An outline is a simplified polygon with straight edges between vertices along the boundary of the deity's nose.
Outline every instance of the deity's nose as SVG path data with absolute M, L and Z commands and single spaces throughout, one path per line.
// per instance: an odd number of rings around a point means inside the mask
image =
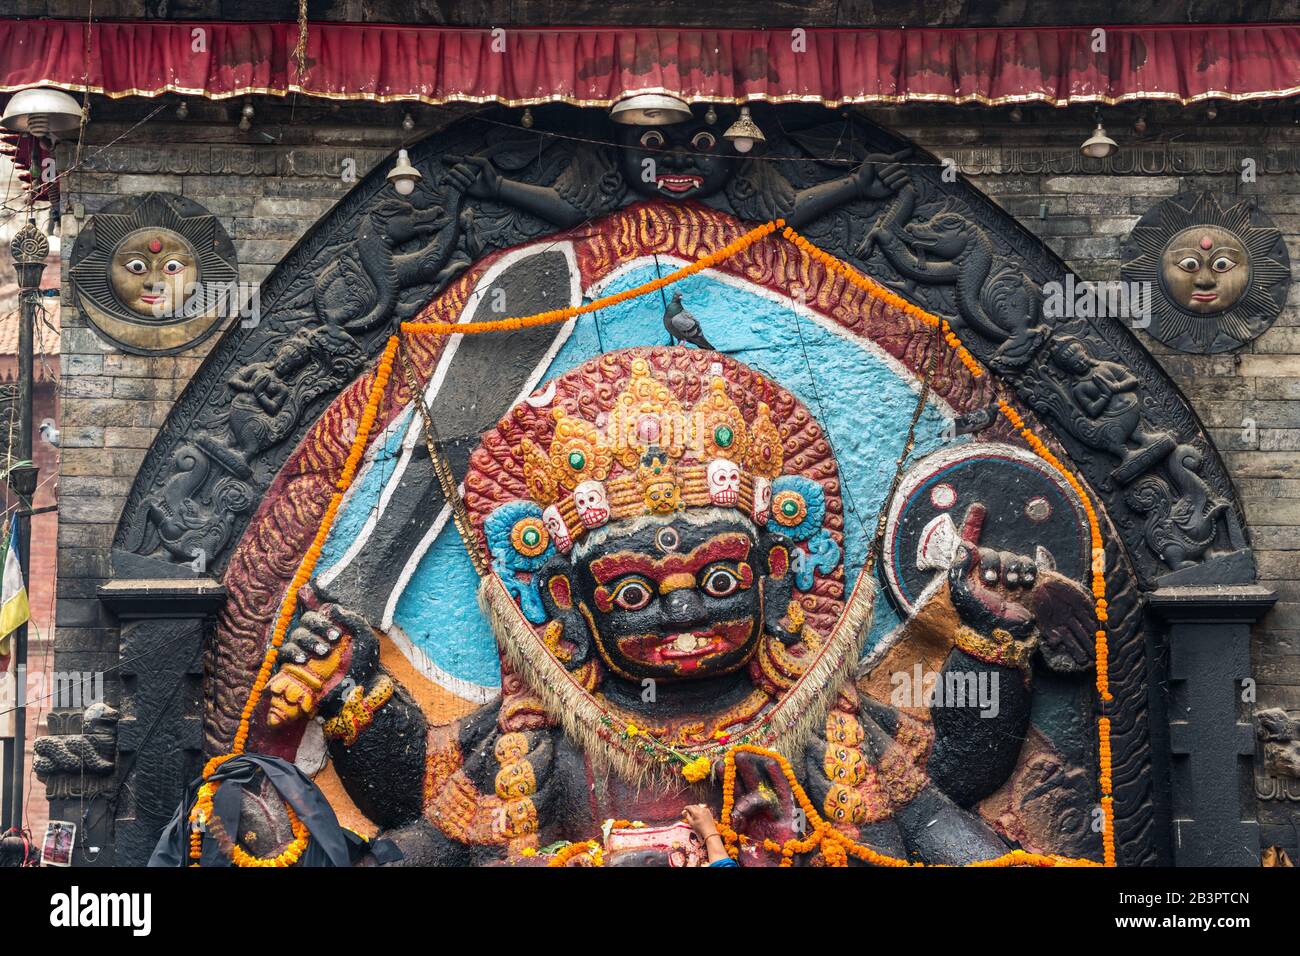
M 679 589 L 662 596 L 661 603 L 665 623 L 678 628 L 685 627 L 705 622 L 707 617 L 702 599 L 695 589 Z
M 689 156 L 683 147 L 678 147 L 666 154 L 664 158 L 668 166 L 675 169 L 680 169 L 687 165 L 689 161 Z

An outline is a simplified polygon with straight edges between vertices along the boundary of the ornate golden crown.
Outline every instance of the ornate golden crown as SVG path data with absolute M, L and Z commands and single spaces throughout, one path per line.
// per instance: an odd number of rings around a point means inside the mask
M 544 521 L 562 551 L 567 551 L 579 536 L 612 520 L 651 514 L 667 515 L 689 507 L 728 507 L 740 510 L 760 524 L 766 523 L 770 502 L 770 481 L 781 473 L 783 461 L 781 439 L 766 404 L 759 402 L 754 420 L 748 423 L 730 396 L 718 365 L 705 393 L 691 409 L 685 409 L 669 388 L 653 376 L 648 361 L 638 358 L 632 363 L 630 380 L 614 402 L 603 431 L 591 422 L 570 416 L 562 407 L 554 408 L 555 428 L 547 451 L 526 437 L 516 451 L 523 461 L 525 483 L 533 500 L 544 507 Z

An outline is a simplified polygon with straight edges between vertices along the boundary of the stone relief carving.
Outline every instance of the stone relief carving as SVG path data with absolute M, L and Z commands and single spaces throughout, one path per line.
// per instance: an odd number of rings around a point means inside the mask
M 1284 708 L 1269 708 L 1256 712 L 1256 735 L 1263 748 L 1263 773 L 1278 784 L 1279 793 L 1284 789 L 1290 794 L 1291 787 L 1300 777 L 1300 718 L 1291 716 Z M 1299 793 L 1290 799 L 1300 799 Z
M 105 788 L 107 778 L 112 775 L 116 765 L 118 711 L 104 702 L 95 702 L 80 715 L 80 733 L 74 733 L 67 727 L 60 733 L 51 720 L 52 735 L 38 738 L 33 744 L 33 769 L 39 780 L 46 784 L 49 798 L 89 796 Z
M 199 547 L 219 567 L 232 536 L 328 393 L 350 379 L 397 322 L 412 315 L 468 263 L 492 251 L 559 228 L 572 227 L 642 198 L 694 200 L 752 221 L 781 215 L 817 242 L 950 320 L 970 349 L 1025 395 L 1032 408 L 1060 428 L 1096 486 L 1110 495 L 1121 532 L 1157 559 L 1138 568 L 1145 581 L 1245 549 L 1240 523 L 1223 471 L 1186 406 L 1126 333 L 1101 321 L 1045 317 L 1041 286 L 1064 276 L 1059 261 L 963 184 L 945 184 L 898 140 L 866 124 L 823 123 L 823 114 L 787 108 L 763 158 L 731 156 L 703 116 L 672 127 L 612 129 L 603 116 L 557 109 L 553 127 L 620 144 L 622 150 L 469 118 L 411 150 L 423 178 L 408 201 L 395 197 L 378 170 L 287 258 L 264 287 L 261 325 L 220 348 L 183 397 L 127 503 L 116 546 L 127 551 L 188 564 Z M 643 177 L 649 159 L 657 175 Z

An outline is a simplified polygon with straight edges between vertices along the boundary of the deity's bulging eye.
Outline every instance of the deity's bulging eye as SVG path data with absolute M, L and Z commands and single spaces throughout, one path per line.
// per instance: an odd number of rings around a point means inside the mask
M 630 578 L 621 582 L 613 588 L 612 597 L 613 603 L 623 610 L 630 611 L 639 611 L 648 606 L 653 597 L 653 592 L 647 582 L 640 578 Z
M 660 131 L 651 129 L 643 133 L 640 139 L 640 143 L 644 147 L 652 149 L 658 149 L 663 147 L 666 141 L 664 136 Z
M 700 132 L 695 135 L 692 140 L 692 145 L 698 150 L 706 151 L 711 150 L 716 146 L 716 139 L 714 135 L 708 132 Z
M 741 588 L 741 581 L 735 572 L 724 566 L 720 566 L 708 570 L 702 578 L 702 587 L 706 594 L 715 598 L 724 598 L 732 595 Z
M 1196 257 L 1189 256 L 1183 258 L 1178 262 L 1178 266 L 1185 271 L 1191 273 L 1199 271 L 1201 263 Z
M 1215 272 L 1222 273 L 1226 272 L 1234 268 L 1238 263 L 1227 256 L 1220 256 L 1215 258 L 1212 264 L 1212 268 Z
M 166 262 L 164 266 L 164 272 L 169 275 L 174 275 L 178 274 L 184 270 L 185 266 L 180 260 L 172 259 Z
M 147 270 L 147 264 L 141 259 L 137 258 L 133 258 L 124 263 L 124 268 L 133 274 L 138 275 L 143 275 Z

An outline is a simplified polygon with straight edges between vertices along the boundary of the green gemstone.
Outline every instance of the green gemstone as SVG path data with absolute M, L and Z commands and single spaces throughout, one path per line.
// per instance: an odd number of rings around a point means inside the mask
M 522 539 L 525 545 L 529 547 L 534 547 L 539 543 L 540 539 L 539 534 L 535 528 L 527 528 L 522 535 Z
M 579 451 L 572 451 L 568 457 L 568 462 L 571 468 L 575 470 L 580 470 L 584 467 L 586 462 L 585 455 Z
M 797 504 L 793 500 L 788 500 L 782 503 L 782 513 L 788 516 L 794 516 L 798 510 Z
M 722 448 L 727 448 L 732 444 L 734 437 L 732 429 L 724 425 L 718 427 L 715 431 L 715 441 L 718 446 Z

